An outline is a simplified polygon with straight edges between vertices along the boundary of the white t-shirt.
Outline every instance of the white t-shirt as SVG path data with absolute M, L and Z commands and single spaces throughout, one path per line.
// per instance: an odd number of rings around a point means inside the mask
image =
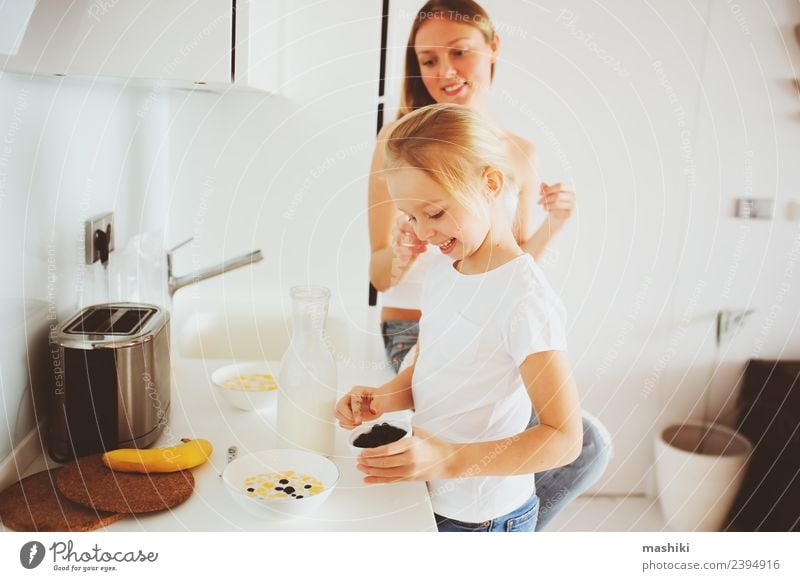
M 415 411 L 414 424 L 449 442 L 466 443 L 501 440 L 523 432 L 530 418 L 531 404 L 518 369 L 527 356 L 537 352 L 566 349 L 564 306 L 531 256 L 526 254 L 486 273 L 465 275 L 457 271 L 448 256 L 439 255 L 441 262 L 429 269 L 424 285 L 418 356 L 412 384 Z M 501 516 L 519 507 L 535 492 L 534 475 L 481 476 L 481 464 L 469 468 L 467 477 L 428 482 L 434 512 L 443 516 L 467 522 L 480 522 Z M 502 446 L 494 454 L 502 454 Z
M 441 256 L 439 249 L 429 244 L 425 252 L 421 253 L 416 260 L 410 267 L 405 277 L 401 282 L 381 293 L 381 306 L 417 310 L 421 308 L 422 300 L 422 289 L 427 271 Z M 519 190 L 514 182 L 510 182 L 501 196 L 509 223 L 513 224 L 519 200 Z

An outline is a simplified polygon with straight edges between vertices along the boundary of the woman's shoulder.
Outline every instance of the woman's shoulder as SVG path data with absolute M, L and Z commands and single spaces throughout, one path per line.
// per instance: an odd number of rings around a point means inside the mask
M 509 161 L 518 179 L 522 182 L 520 185 L 535 181 L 537 162 L 537 154 L 536 149 L 533 143 L 521 136 L 511 132 L 505 131 L 504 136 Z
M 393 130 L 398 124 L 400 120 L 394 120 L 386 123 L 381 128 L 378 133 L 378 140 L 386 140 Z
M 516 156 L 521 156 L 525 158 L 535 157 L 536 153 L 535 145 L 527 139 L 519 135 L 509 131 L 505 131 L 503 136 L 510 153 Z

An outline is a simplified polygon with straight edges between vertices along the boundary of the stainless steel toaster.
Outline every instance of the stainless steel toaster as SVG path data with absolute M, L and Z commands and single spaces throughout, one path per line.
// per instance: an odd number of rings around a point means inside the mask
M 60 463 L 72 458 L 124 447 L 147 447 L 154 443 L 168 422 L 171 390 L 171 375 L 169 337 L 169 314 L 155 305 L 132 303 L 110 303 L 89 306 L 59 327 L 53 346 L 55 381 L 49 414 L 49 451 L 52 458 Z

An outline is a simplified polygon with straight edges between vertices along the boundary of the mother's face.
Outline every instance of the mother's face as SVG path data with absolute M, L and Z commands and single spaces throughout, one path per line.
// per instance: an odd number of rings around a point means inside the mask
M 440 103 L 454 103 L 469 106 L 480 100 L 487 98 L 491 79 L 491 66 L 497 56 L 498 42 L 496 37 L 491 44 L 487 43 L 481 31 L 473 25 L 444 18 L 435 18 L 426 21 L 420 26 L 415 39 L 415 48 L 424 85 L 434 100 Z

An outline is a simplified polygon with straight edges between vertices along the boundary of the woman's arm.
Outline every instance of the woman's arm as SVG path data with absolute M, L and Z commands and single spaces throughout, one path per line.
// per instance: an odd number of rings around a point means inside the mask
M 520 243 L 521 248 L 526 252 L 532 255 L 537 262 L 541 259 L 549 243 L 562 228 L 571 216 L 576 204 L 575 200 L 576 196 L 573 189 L 560 183 L 550 185 L 541 183 L 540 198 L 537 203 L 543 206 L 548 213 L 544 221 L 531 237 Z
M 540 424 L 512 437 L 473 444 L 457 444 L 444 441 L 415 427 L 413 437 L 364 452 L 359 456 L 359 469 L 367 474 L 366 482 L 375 483 L 403 480 L 424 480 L 447 479 L 471 476 L 496 476 L 535 473 L 567 464 L 579 456 L 582 444 L 582 427 L 577 390 L 566 354 L 559 351 L 549 351 L 530 355 L 524 360 L 519 369 Z
M 521 248 L 539 262 L 549 244 L 570 217 L 575 207 L 575 191 L 559 183 L 552 186 L 539 182 L 537 153 L 532 143 L 514 135 L 510 153 L 514 161 L 517 182 L 519 186 L 519 198 L 513 226 L 514 235 Z M 546 218 L 537 229 L 535 217 L 537 205 L 541 205 L 547 212 Z

